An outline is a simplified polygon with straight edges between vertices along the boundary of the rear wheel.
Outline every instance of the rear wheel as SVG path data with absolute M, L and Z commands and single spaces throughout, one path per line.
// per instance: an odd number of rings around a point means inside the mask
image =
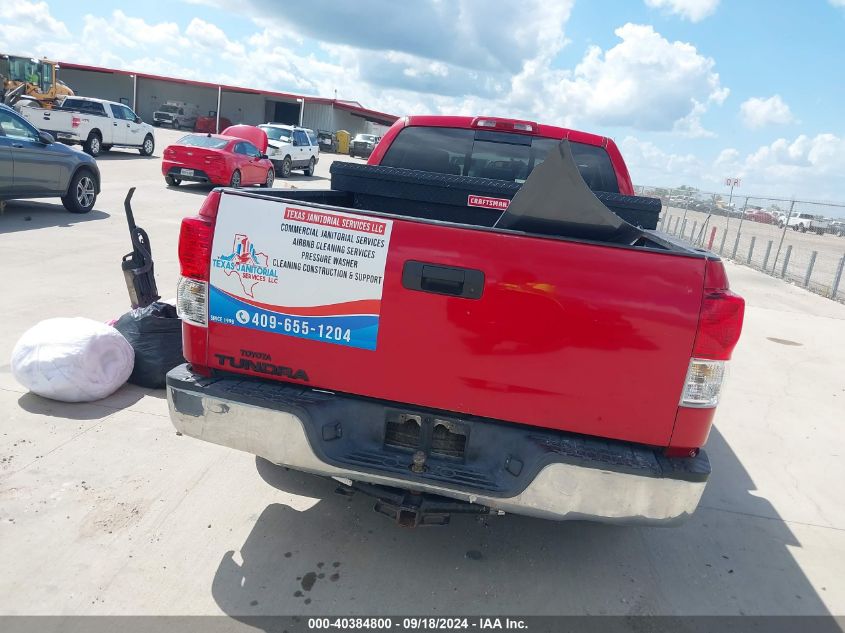
M 229 186 L 235 188 L 239 188 L 241 185 L 241 175 L 240 171 L 236 169 L 231 176 Z
M 100 134 L 96 131 L 92 131 L 83 145 L 84 151 L 90 155 L 95 157 L 100 154 L 102 147 L 102 140 Z
M 175 177 L 169 174 L 165 176 L 165 178 L 166 184 L 170 186 L 179 186 L 181 183 L 181 179 Z
M 314 175 L 315 165 L 315 159 L 312 157 L 309 162 L 309 163 L 308 167 L 303 171 L 305 175 L 310 177 Z
M 63 205 L 69 212 L 82 214 L 90 212 L 93 208 L 97 197 L 95 176 L 85 168 L 76 173 L 72 179 L 66 195 L 61 198 Z
M 145 138 L 143 143 L 139 151 L 142 156 L 151 156 L 153 153 L 155 145 L 153 136 L 148 134 Z

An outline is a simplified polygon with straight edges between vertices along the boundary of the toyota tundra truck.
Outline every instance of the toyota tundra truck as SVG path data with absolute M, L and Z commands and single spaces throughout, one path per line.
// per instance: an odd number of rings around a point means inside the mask
M 196 216 L 183 219 L 179 242 L 178 310 L 182 320 L 185 364 L 167 374 L 167 396 L 172 423 L 183 435 L 245 451 L 286 467 L 335 479 L 341 492 L 372 496 L 376 510 L 403 526 L 444 524 L 455 513 L 513 513 L 559 520 L 585 519 L 609 523 L 663 525 L 679 524 L 696 509 L 711 470 L 705 446 L 728 362 L 741 332 L 745 301 L 730 290 L 724 264 L 712 253 L 684 244 L 655 230 L 660 200 L 636 197 L 623 158 L 611 139 L 562 128 L 503 118 L 418 116 L 397 120 L 375 148 L 367 164 L 334 162 L 330 190 L 212 190 Z

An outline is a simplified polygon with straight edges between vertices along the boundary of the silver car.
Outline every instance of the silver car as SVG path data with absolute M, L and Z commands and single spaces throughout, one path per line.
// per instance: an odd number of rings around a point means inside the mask
M 95 160 L 90 156 L 57 142 L 49 133 L 41 132 L 10 108 L 0 103 L 0 200 L 32 198 L 59 197 L 67 210 L 74 213 L 87 213 L 93 208 L 100 190 L 100 173 Z

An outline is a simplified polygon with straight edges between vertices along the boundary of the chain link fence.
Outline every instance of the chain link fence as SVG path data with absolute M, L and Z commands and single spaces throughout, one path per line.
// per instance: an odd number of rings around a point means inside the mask
M 786 280 L 821 295 L 841 302 L 845 300 L 845 204 L 827 203 L 752 196 L 730 196 L 685 188 L 677 189 L 637 186 L 636 194 L 660 198 L 663 204 L 658 229 L 696 245 L 708 249 L 724 258 Z

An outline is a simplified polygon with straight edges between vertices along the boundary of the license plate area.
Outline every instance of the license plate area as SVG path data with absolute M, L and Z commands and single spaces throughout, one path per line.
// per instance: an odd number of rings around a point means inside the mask
M 385 447 L 411 452 L 422 451 L 429 455 L 465 461 L 470 426 L 459 421 L 431 415 L 394 411 L 388 411 L 385 422 L 384 443 Z
M 192 169 L 181 168 L 180 171 L 180 175 L 187 176 L 193 176 L 194 174 L 194 170 Z

